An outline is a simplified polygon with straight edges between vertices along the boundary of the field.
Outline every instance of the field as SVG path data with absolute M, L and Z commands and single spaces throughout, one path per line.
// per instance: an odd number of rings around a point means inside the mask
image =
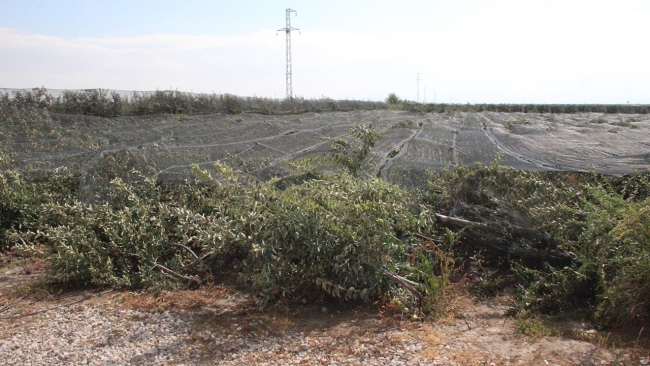
M 162 181 L 171 181 L 190 178 L 192 164 L 208 167 L 218 160 L 263 181 L 286 173 L 281 164 L 332 151 L 326 139 L 347 138 L 349 129 L 360 124 L 372 125 L 380 134 L 363 168 L 363 176 L 378 176 L 405 186 L 423 186 L 422 171 L 477 163 L 488 164 L 502 154 L 501 164 L 515 169 L 578 172 L 594 172 L 612 175 L 622 175 L 646 171 L 650 165 L 650 117 L 646 115 L 627 115 L 594 113 L 550 114 L 486 112 L 414 113 L 386 109 L 364 111 L 305 113 L 296 115 L 226 114 L 128 116 L 111 118 L 62 114 L 56 114 L 24 126 L 1 122 L 3 153 L 13 157 L 13 162 L 2 167 L 32 170 L 50 170 L 65 166 L 86 174 L 93 173 L 96 166 L 109 157 L 129 152 L 132 160 L 140 162 L 139 169 Z
M 116 290 L 124 299 L 129 291 L 146 291 L 131 301 L 179 311 L 208 304 L 214 285 L 225 293 L 240 293 L 239 302 L 229 303 L 230 311 L 251 311 L 248 328 L 261 317 L 293 313 L 306 322 L 314 311 L 349 319 L 363 308 L 367 319 L 376 319 L 375 313 L 397 321 L 389 324 L 422 332 L 436 346 L 443 344 L 434 326 L 456 333 L 450 344 L 463 349 L 462 333 L 472 334 L 467 343 L 480 344 L 482 335 L 471 319 L 493 329 L 495 336 L 514 337 L 519 348 L 521 337 L 543 338 L 550 342 L 539 354 L 562 363 L 570 358 L 573 345 L 618 361 L 647 360 L 645 344 L 650 311 L 650 179 L 650 115 L 606 111 L 644 112 L 644 106 L 427 106 L 373 102 L 318 100 L 277 101 L 229 96 L 196 96 L 175 92 L 159 92 L 126 98 L 101 91 L 65 92 L 55 98 L 39 90 L 0 99 L 0 238 L 4 283 L 15 288 L 2 296 L 0 315 L 27 300 L 3 321 L 29 315 L 31 304 L 50 300 L 37 295 L 71 288 Z M 506 361 L 514 352 L 502 349 L 496 359 L 490 351 L 466 362 Z M 598 342 L 597 348 L 581 343 L 561 344 L 559 334 L 578 342 Z M 37 276 L 42 282 L 25 281 L 17 272 Z M 531 347 L 525 360 L 543 361 Z M 459 353 L 440 351 L 461 363 Z M 161 293 L 179 299 L 166 303 Z M 607 347 L 625 347 L 626 355 Z M 328 315 L 316 327 L 326 327 Z

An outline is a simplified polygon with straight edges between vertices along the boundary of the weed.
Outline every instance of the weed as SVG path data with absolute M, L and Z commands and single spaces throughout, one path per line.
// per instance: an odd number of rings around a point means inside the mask
M 606 119 L 602 117 L 597 117 L 599 118 L 593 119 L 590 122 L 590 123 L 601 124 L 607 123 L 607 121 Z
M 550 336 L 554 336 L 562 334 L 562 330 L 554 326 L 546 319 L 540 316 L 534 316 L 530 317 L 518 317 L 516 320 L 516 326 L 518 331 L 523 334 L 530 337 L 534 338 L 538 338 Z
M 614 122 L 610 123 L 613 125 L 621 127 L 626 127 L 634 129 L 638 128 L 638 126 L 633 124 L 629 121 L 623 121 L 621 118 L 621 120 Z

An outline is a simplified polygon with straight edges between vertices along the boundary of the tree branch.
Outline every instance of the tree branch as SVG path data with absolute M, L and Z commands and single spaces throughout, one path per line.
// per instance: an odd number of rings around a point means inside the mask
M 202 282 L 198 276 L 185 276 L 177 273 L 168 268 L 157 263 L 156 264 L 155 258 L 152 262 L 153 265 L 164 272 L 181 279 L 183 279 L 187 281 L 194 282 L 200 285 Z
M 182 244 L 178 243 L 172 243 L 172 245 L 180 247 L 185 249 L 191 253 L 198 261 L 199 259 L 199 258 L 195 253 L 193 250 L 186 246 Z
M 405 288 L 414 294 L 419 300 L 423 300 L 423 296 L 417 289 L 420 284 L 416 282 L 412 281 L 400 276 L 387 271 L 378 267 L 378 266 L 363 259 L 352 255 L 348 255 L 352 258 L 360 262 L 370 266 L 385 276 L 392 281 Z
M 67 303 L 61 304 L 48 308 L 40 310 L 25 314 L 21 314 L 13 315 L 5 317 L 1 317 L 0 320 L 5 320 L 23 317 L 35 315 L 49 311 L 54 309 L 59 308 L 77 303 L 89 299 L 93 297 L 99 296 L 109 292 L 113 292 L 113 288 L 109 290 L 105 291 L 95 294 L 91 296 L 87 296 L 87 294 L 82 294 L 81 298 Z

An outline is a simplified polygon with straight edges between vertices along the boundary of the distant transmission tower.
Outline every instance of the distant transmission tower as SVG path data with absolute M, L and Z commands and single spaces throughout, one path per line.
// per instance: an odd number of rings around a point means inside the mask
M 416 102 L 419 103 L 420 99 L 420 93 L 419 84 L 421 80 L 420 77 L 420 73 L 418 72 L 417 74 L 417 78 L 413 81 L 417 81 L 417 98 Z
M 286 31 L 286 98 L 291 100 L 293 99 L 292 84 L 292 68 L 291 45 L 291 31 L 300 29 L 290 27 L 290 16 L 291 12 L 297 13 L 295 10 L 288 8 L 286 10 L 286 27 L 278 30 L 279 31 Z

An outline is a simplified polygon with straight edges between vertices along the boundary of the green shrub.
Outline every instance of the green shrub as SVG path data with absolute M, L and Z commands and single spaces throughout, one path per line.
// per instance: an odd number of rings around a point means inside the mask
M 42 225 L 42 210 L 43 205 L 63 206 L 72 203 L 75 199 L 79 180 L 77 175 L 66 169 L 59 169 L 49 173 L 33 173 L 27 176 L 14 171 L 7 171 L 0 173 L 0 248 L 11 247 L 24 240 L 23 236 L 30 232 L 39 229 Z
M 327 140 L 329 146 L 336 150 L 330 155 L 334 162 L 346 169 L 349 174 L 357 177 L 364 161 L 374 145 L 379 135 L 377 131 L 372 128 L 372 126 L 360 125 L 348 131 L 352 139 L 336 138 Z
M 350 175 L 327 173 L 281 190 L 275 188 L 275 181 L 259 182 L 218 163 L 219 180 L 195 167 L 194 171 L 204 184 L 196 185 L 163 186 L 133 170 L 128 183 L 116 177 L 105 191 L 105 202 L 87 206 L 69 199 L 64 202 L 40 198 L 21 203 L 27 210 L 2 210 L 17 215 L 2 219 L 12 225 L 8 238 L 19 244 L 23 252 L 49 256 L 51 281 L 80 285 L 108 285 L 120 288 L 140 288 L 200 284 L 232 261 L 241 262 L 239 279 L 257 292 L 256 298 L 261 305 L 280 296 L 295 297 L 316 297 L 323 293 L 348 300 L 367 301 L 406 293 L 400 281 L 417 281 L 414 290 L 434 296 L 445 285 L 451 262 L 445 258 L 445 253 L 426 251 L 412 234 L 429 233 L 435 226 L 430 216 L 410 206 L 406 192 L 396 186 L 377 179 L 361 180 Z M 29 196 L 19 181 L 4 179 L 2 201 L 20 207 L 8 198 L 14 192 L 22 190 L 21 198 Z M 34 225 L 21 229 L 14 226 L 30 212 Z
M 632 198 L 624 199 L 620 193 L 601 187 L 595 187 L 588 190 L 585 204 L 587 213 L 587 227 L 580 239 L 583 248 L 593 255 L 599 281 L 599 301 L 595 315 L 598 320 L 605 324 L 625 324 L 649 320 L 650 308 L 650 197 L 638 201 Z M 650 187 L 646 179 L 646 187 Z
M 116 92 L 111 92 L 101 89 L 88 89 L 81 91 L 64 91 L 62 95 L 57 98 L 55 103 L 52 104 L 52 110 L 61 113 L 89 115 L 104 117 L 113 117 L 123 115 L 125 106 L 121 96 Z
M 398 96 L 394 93 L 390 93 L 386 99 L 386 103 L 393 105 L 395 105 L 401 102 L 401 101 Z
M 419 241 L 409 235 L 432 226 L 431 218 L 419 216 L 408 207 L 405 192 L 396 186 L 377 179 L 361 180 L 346 174 L 326 174 L 321 179 L 308 181 L 281 191 L 268 184 L 257 183 L 239 193 L 236 204 L 228 204 L 229 210 L 240 210 L 245 207 L 254 209 L 231 213 L 247 222 L 243 235 L 249 242 L 250 252 L 244 262 L 240 278 L 258 291 L 258 300 L 262 303 L 275 296 L 313 296 L 323 290 L 333 296 L 353 300 L 366 300 L 389 295 L 396 287 L 386 273 L 393 273 L 408 277 L 420 275 L 416 267 L 408 264 L 406 255 L 419 247 Z M 235 184 L 237 175 L 225 166 L 217 166 L 224 177 L 230 180 L 229 184 Z M 425 277 L 433 278 L 437 275 L 429 271 Z M 217 185 L 204 171 L 203 176 Z
M 581 258 L 582 265 L 575 268 L 551 268 L 536 270 L 518 267 L 517 271 L 523 280 L 519 293 L 520 303 L 520 312 L 560 313 L 568 310 L 582 311 L 604 326 L 648 322 L 650 311 L 650 232 L 650 199 L 647 194 L 650 185 L 646 176 L 632 176 L 623 180 L 616 189 L 612 183 L 613 179 L 593 179 L 583 185 L 578 195 L 565 203 L 562 211 L 571 213 L 578 222 L 569 235 L 564 236 L 565 243 Z M 558 217 L 552 225 L 558 228 L 556 233 L 564 228 L 563 222 L 569 218 Z
M 422 193 L 422 202 L 431 206 L 431 210 L 487 224 L 491 227 L 491 231 L 467 229 L 463 232 L 461 242 L 468 244 L 511 242 L 538 248 L 575 254 L 580 261 L 575 265 L 556 269 L 546 264 L 537 267 L 514 262 L 510 263 L 520 282 L 517 294 L 519 315 L 530 316 L 537 313 L 556 314 L 567 312 L 579 312 L 592 318 L 602 325 L 628 324 L 639 321 L 647 321 L 650 313 L 650 198 L 650 184 L 647 175 L 635 175 L 623 178 L 612 178 L 589 174 L 565 174 L 545 172 L 524 172 L 502 167 L 497 162 L 487 166 L 478 165 L 430 173 L 428 186 Z M 541 243 L 517 238 L 511 224 L 551 234 L 549 242 Z M 480 245 L 464 249 L 467 256 L 480 250 Z M 490 253 L 498 258 L 501 253 Z
M 224 108 L 228 113 L 233 114 L 237 114 L 241 113 L 241 103 L 237 97 L 229 94 L 226 94 L 222 99 L 222 101 Z

